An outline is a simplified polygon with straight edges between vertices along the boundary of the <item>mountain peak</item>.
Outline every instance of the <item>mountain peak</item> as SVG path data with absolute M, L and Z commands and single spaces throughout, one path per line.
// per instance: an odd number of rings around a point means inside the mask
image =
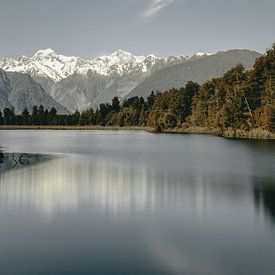
M 33 57 L 49 56 L 56 55 L 58 54 L 53 50 L 54 49 L 48 48 L 46 49 L 37 51 L 34 55 Z
M 110 55 L 113 56 L 132 56 L 132 53 L 126 51 L 121 49 L 120 49 L 116 51 L 112 54 Z
M 194 55 L 200 57 L 203 56 L 210 56 L 214 54 L 212 53 L 199 52 Z
M 84 75 L 90 70 L 100 75 L 105 76 L 129 74 L 138 72 L 141 73 L 150 72 L 154 66 L 158 64 L 157 68 L 170 64 L 178 64 L 187 60 L 181 56 L 173 56 L 165 59 L 159 58 L 154 55 L 140 56 L 136 56 L 129 52 L 122 49 L 116 51 L 110 55 L 106 56 L 100 56 L 90 60 L 81 59 L 81 58 L 73 56 L 66 56 L 58 54 L 51 48 L 48 48 L 37 51 L 32 57 L 23 56 L 17 60 L 11 59 L 0 60 L 0 68 L 10 71 L 29 73 L 34 77 L 38 77 L 36 76 L 47 78 L 57 82 L 70 76 L 76 73 Z M 196 57 L 200 55 L 199 53 Z

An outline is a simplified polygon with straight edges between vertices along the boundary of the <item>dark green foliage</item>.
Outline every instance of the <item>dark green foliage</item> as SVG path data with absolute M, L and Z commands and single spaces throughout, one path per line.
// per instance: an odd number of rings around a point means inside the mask
M 16 120 L 16 117 L 14 112 L 14 108 L 13 107 L 11 108 L 6 108 L 3 110 L 4 116 L 4 124 L 8 125 L 12 125 L 15 124 Z
M 31 117 L 27 108 L 25 108 L 22 113 L 22 125 L 29 125 L 31 120 Z
M 118 97 L 114 97 L 112 101 L 112 110 L 115 112 L 119 112 L 120 108 L 120 103 Z
M 2 113 L 0 109 L 0 125 L 4 124 L 3 114 Z

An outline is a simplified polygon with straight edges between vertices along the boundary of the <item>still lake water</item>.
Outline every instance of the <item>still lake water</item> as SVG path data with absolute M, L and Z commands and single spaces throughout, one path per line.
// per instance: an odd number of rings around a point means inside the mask
M 157 135 L 135 131 L 0 131 L 0 145 L 3 151 L 0 155 L 0 274 L 156 274 L 271 275 L 275 275 L 275 143 L 264 141 L 227 140 L 219 137 L 194 135 Z

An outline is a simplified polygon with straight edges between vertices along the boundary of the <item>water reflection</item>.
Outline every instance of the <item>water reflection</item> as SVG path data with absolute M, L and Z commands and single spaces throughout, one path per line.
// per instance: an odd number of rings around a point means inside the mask
M 275 225 L 275 181 L 269 180 L 271 179 L 265 179 L 267 180 L 262 180 L 259 184 L 258 180 L 257 182 L 254 189 L 254 193 L 255 203 L 259 210 L 263 208 L 266 214 L 273 222 Z
M 0 153 L 0 166 L 5 167 L 0 173 L 0 274 L 53 274 L 53 269 L 58 274 L 199 274 L 223 275 L 254 274 L 273 275 L 275 268 L 275 258 L 274 228 L 265 221 L 274 221 L 274 154 L 273 147 L 242 144 L 240 141 L 230 141 L 212 137 L 164 135 L 115 134 L 75 132 L 40 132 L 8 133 L 3 133 L 6 148 L 11 151 L 14 143 L 18 151 L 43 152 L 47 155 L 33 155 Z M 49 152 L 60 152 L 64 157 L 48 157 Z
M 1 203 L 12 206 L 29 207 L 34 207 L 38 210 L 51 215 L 57 210 L 76 209 L 83 204 L 92 205 L 103 212 L 113 214 L 127 214 L 137 212 L 143 212 L 152 213 L 160 208 L 184 211 L 190 208 L 198 214 L 202 214 L 219 201 L 222 205 L 228 201 L 235 201 L 241 203 L 241 198 L 246 199 L 250 197 L 250 176 L 242 176 L 217 174 L 213 175 L 197 168 L 191 169 L 187 167 L 180 170 L 139 163 L 115 162 L 105 158 L 94 158 L 77 155 L 73 155 L 62 158 L 57 158 L 47 162 L 42 162 L 38 165 L 31 166 L 27 169 L 18 170 L 11 173 L 0 173 Z M 27 163 L 34 163 L 38 160 L 49 160 L 49 157 L 36 155 L 28 159 Z M 13 157 L 22 155 L 12 155 Z

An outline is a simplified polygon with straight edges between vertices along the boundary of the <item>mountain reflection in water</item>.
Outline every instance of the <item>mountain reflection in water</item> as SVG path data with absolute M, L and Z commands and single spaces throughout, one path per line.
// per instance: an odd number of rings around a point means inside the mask
M 23 169 L 13 173 L 0 173 L 1 191 L 0 197 L 2 202 L 11 205 L 20 205 L 26 207 L 34 207 L 38 210 L 51 215 L 57 209 L 75 209 L 81 204 L 92 205 L 102 211 L 113 215 L 134 212 L 152 212 L 160 208 L 177 209 L 183 212 L 191 205 L 198 214 L 202 214 L 223 198 L 221 205 L 229 201 L 235 201 L 241 204 L 241 200 L 247 200 L 254 192 L 255 206 L 262 207 L 271 213 L 271 218 L 275 219 L 274 198 L 274 185 L 269 180 L 269 184 L 260 184 L 255 181 L 254 187 L 249 184 L 252 180 L 249 176 L 237 176 L 212 175 L 196 169 L 192 170 L 167 170 L 154 167 L 149 167 L 140 163 L 129 163 L 97 158 L 93 159 L 87 156 L 73 155 L 57 158 L 50 155 L 34 154 L 4 154 L 4 161 L 0 166 L 2 170 L 6 171 L 10 169 L 30 166 L 27 170 Z M 232 181 L 237 183 L 232 185 Z

